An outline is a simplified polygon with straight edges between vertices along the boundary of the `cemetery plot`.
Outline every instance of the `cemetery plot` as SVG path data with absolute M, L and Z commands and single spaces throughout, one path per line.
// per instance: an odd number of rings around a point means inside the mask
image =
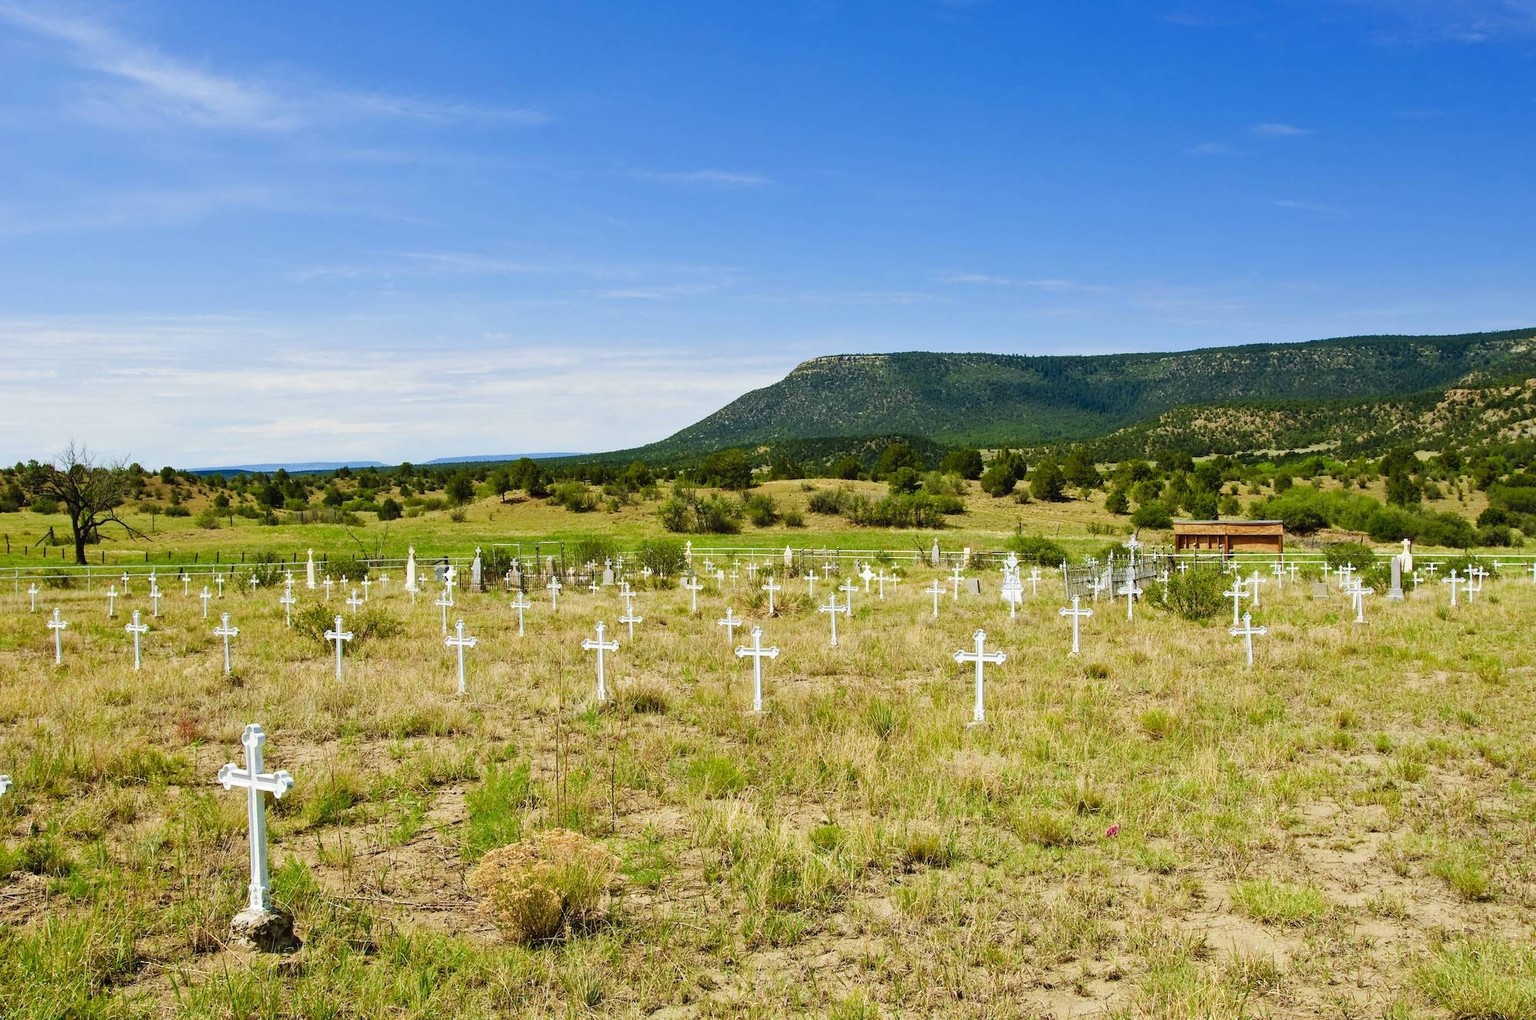
M 1164 607 L 1201 569 L 1145 577 L 1137 561 L 1135 612 L 1089 612 L 1093 592 L 1021 566 L 1022 600 L 992 598 L 997 569 L 976 567 L 988 597 L 956 599 L 960 572 L 904 569 L 900 585 L 822 577 L 816 594 L 780 566 L 725 591 L 624 572 L 645 603 L 645 623 L 616 641 L 611 621 L 636 614 L 615 585 L 514 593 L 444 588 L 456 615 L 445 639 L 442 608 L 396 584 L 372 583 L 358 608 L 316 587 L 230 582 L 209 619 L 197 587 L 168 585 L 147 635 L 123 625 L 150 617 L 150 587 L 118 581 L 114 619 L 102 592 L 42 586 L 0 594 L 0 1016 L 11 1017 L 348 1015 L 882 1016 L 1143 1015 L 1530 1016 L 1536 889 L 1536 652 L 1528 641 L 1536 587 L 1520 568 L 1453 586 L 1428 583 L 1359 617 L 1354 593 L 1382 582 L 1341 575 L 1315 600 L 1306 571 L 1252 598 L 1250 575 L 1210 574 L 1206 607 L 1191 620 Z M 260 910 L 291 913 L 296 952 L 263 953 L 234 941 L 233 919 Z M 281 949 L 282 923 L 251 920 L 243 937 Z

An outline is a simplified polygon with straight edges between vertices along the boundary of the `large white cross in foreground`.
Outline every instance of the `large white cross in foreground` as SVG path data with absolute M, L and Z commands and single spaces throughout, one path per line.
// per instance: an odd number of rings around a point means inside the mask
M 149 625 L 140 622 L 140 611 L 134 610 L 132 618 L 132 622 L 126 625 L 124 629 L 133 636 L 134 650 L 134 670 L 138 672 L 141 668 L 141 635 L 149 631 Z
M 735 649 L 735 655 L 740 658 L 749 656 L 753 658 L 754 693 L 753 713 L 760 713 L 762 709 L 762 690 L 761 661 L 763 657 L 776 659 L 780 650 L 776 647 L 762 648 L 761 643 L 762 632 L 760 627 L 754 626 L 751 633 L 753 645 L 749 648 L 740 646 Z
M 262 751 L 266 738 L 260 725 L 250 724 L 245 727 L 241 739 L 245 752 L 246 767 L 242 769 L 232 763 L 224 764 L 216 777 L 226 791 L 238 787 L 248 790 L 248 821 L 251 874 L 248 909 L 263 912 L 270 910 L 270 892 L 267 857 L 267 840 L 264 793 L 271 793 L 280 800 L 292 787 L 295 781 L 285 769 L 272 773 L 262 773 L 263 758 Z
M 343 677 L 343 644 L 349 642 L 355 637 L 352 632 L 343 630 L 343 617 L 339 614 L 334 617 L 334 629 L 324 633 L 324 640 L 335 643 L 335 676 L 339 682 Z
M 619 650 L 618 640 L 604 641 L 605 624 L 600 621 L 596 625 L 596 640 L 590 639 L 584 639 L 580 646 L 585 650 L 597 652 L 597 699 L 598 703 L 604 703 L 608 700 L 605 677 L 604 652 L 609 651 L 615 652 Z
M 957 663 L 975 662 L 975 700 L 972 725 L 980 725 L 985 722 L 984 711 L 984 667 L 986 663 L 1001 664 L 1006 661 L 1006 654 L 1000 651 L 989 653 L 985 651 L 986 632 L 980 629 L 974 632 L 975 650 L 970 652 L 962 650 L 954 652 L 954 658 Z
M 62 631 L 68 627 L 68 622 L 61 619 L 60 610 L 55 608 L 51 618 L 47 621 L 46 626 L 55 633 L 55 665 L 62 665 Z
M 445 638 L 445 646 L 457 648 L 458 683 L 457 692 L 461 697 L 466 692 L 465 669 L 465 649 L 476 647 L 477 639 L 473 637 L 466 637 L 464 630 L 464 621 L 460 618 L 456 623 L 456 636 Z

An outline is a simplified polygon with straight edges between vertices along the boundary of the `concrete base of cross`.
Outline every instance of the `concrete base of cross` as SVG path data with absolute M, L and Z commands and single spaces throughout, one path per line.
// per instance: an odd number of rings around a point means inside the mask
M 247 909 L 236 915 L 231 924 L 231 941 L 235 947 L 270 953 L 291 953 L 301 948 L 302 943 L 294 933 L 294 919 L 290 914 L 279 909 Z

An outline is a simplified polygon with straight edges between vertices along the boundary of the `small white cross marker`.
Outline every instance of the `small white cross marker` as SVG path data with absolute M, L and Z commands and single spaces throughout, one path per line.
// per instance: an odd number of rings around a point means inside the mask
M 1233 598 L 1233 627 L 1239 626 L 1240 604 L 1241 600 L 1249 597 L 1246 587 L 1240 580 L 1236 580 L 1230 589 L 1222 593 L 1223 596 Z
M 762 648 L 761 643 L 762 632 L 760 627 L 754 626 L 751 633 L 752 639 L 752 647 L 737 647 L 734 654 L 739 658 L 751 656 L 753 660 L 754 692 L 754 713 L 760 713 L 762 709 L 762 687 L 761 664 L 762 658 L 776 659 L 780 650 L 776 647 Z
M 717 625 L 727 628 L 727 642 L 729 646 L 733 641 L 734 629 L 743 622 L 740 618 L 734 617 L 732 608 L 728 607 L 726 616 L 717 621 Z
M 441 609 L 441 624 L 442 634 L 445 638 L 448 632 L 447 617 L 448 609 L 454 606 L 452 588 L 445 584 L 442 594 L 432 603 Z
M 35 613 L 36 609 L 36 597 L 38 593 L 38 589 L 35 583 L 29 585 L 28 593 L 30 597 L 30 611 Z
M 209 588 L 205 585 L 200 593 L 200 597 L 202 608 L 202 616 L 205 621 L 208 617 L 208 612 L 209 602 L 212 597 Z
M 818 607 L 818 611 L 829 614 L 831 626 L 831 634 L 830 647 L 836 647 L 838 643 L 837 634 L 837 618 L 839 614 L 848 614 L 848 605 L 839 606 L 837 600 L 837 594 L 835 590 L 829 594 L 829 603 Z
M 150 629 L 148 625 L 140 622 L 140 612 L 136 609 L 133 613 L 132 622 L 124 626 L 125 631 L 132 635 L 134 648 L 134 670 L 138 672 L 141 668 L 141 635 L 147 633 Z
M 1235 637 L 1243 637 L 1245 642 L 1246 660 L 1249 667 L 1253 665 L 1253 639 L 1255 635 L 1262 636 L 1267 633 L 1267 628 L 1262 626 L 1258 627 L 1252 626 L 1250 613 L 1244 613 L 1242 617 L 1241 626 L 1235 626 L 1230 629 L 1230 634 Z
M 524 612 L 533 605 L 526 597 L 525 593 L 520 590 L 510 604 L 510 608 L 514 609 L 517 613 L 518 617 L 518 631 L 519 637 L 524 637 Z
M 608 699 L 605 676 L 604 653 L 608 651 L 618 652 L 619 646 L 618 640 L 604 641 L 605 624 L 601 621 L 596 624 L 596 640 L 590 639 L 584 639 L 581 643 L 581 647 L 585 650 L 597 652 L 597 701 L 604 704 Z
M 214 629 L 213 634 L 223 638 L 224 654 L 224 671 L 226 676 L 230 675 L 232 670 L 231 653 L 231 639 L 239 634 L 239 628 L 229 626 L 229 613 L 222 613 L 220 626 Z
M 290 587 L 285 590 L 284 595 L 280 597 L 279 602 L 284 606 L 285 616 L 285 626 L 291 627 L 291 609 L 296 603 L 296 599 L 293 594 L 293 589 Z
M 353 632 L 343 630 L 343 618 L 339 614 L 334 617 L 334 629 L 324 633 L 324 640 L 335 643 L 335 676 L 339 682 L 343 677 L 343 646 L 354 638 Z
M 345 604 L 351 609 L 355 611 L 363 606 L 365 600 L 359 597 L 357 588 L 352 588 L 352 594 L 345 600 Z
M 1001 664 L 1007 660 L 1004 652 L 985 652 L 986 632 L 979 629 L 974 633 L 975 647 L 974 651 L 959 650 L 954 653 L 954 658 L 957 663 L 975 662 L 975 698 L 972 725 L 980 725 L 985 722 L 984 707 L 984 667 L 986 663 Z
M 1079 635 L 1081 619 L 1093 616 L 1093 610 L 1080 607 L 1081 596 L 1073 595 L 1071 608 L 1062 608 L 1058 610 L 1059 615 L 1070 617 L 1072 622 L 1072 643 L 1070 655 L 1075 656 L 1079 654 Z
M 939 579 L 935 578 L 929 588 L 925 589 L 925 593 L 931 595 L 933 600 L 932 609 L 932 614 L 933 618 L 937 619 L 939 614 L 939 600 L 946 590 L 943 584 Z
M 55 665 L 62 664 L 62 631 L 68 627 L 68 622 L 61 619 L 59 609 L 55 608 L 51 618 L 47 621 L 46 626 L 53 631 L 55 638 Z
M 445 638 L 445 646 L 457 648 L 458 683 L 457 692 L 461 696 L 466 692 L 465 672 L 465 649 L 476 647 L 477 639 L 473 637 L 466 637 L 464 633 L 464 621 L 460 618 L 456 623 L 456 636 Z
M 698 610 L 697 599 L 698 592 L 703 589 L 703 584 L 698 581 L 696 577 L 691 576 L 683 582 L 682 586 L 690 592 L 691 601 L 690 614 L 697 614 Z
M 549 583 L 546 587 L 551 596 L 551 606 L 553 611 L 558 611 L 558 598 L 563 586 L 557 577 L 552 577 Z

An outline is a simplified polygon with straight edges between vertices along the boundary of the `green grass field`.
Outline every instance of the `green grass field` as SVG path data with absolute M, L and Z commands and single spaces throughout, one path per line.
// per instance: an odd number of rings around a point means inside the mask
M 677 587 L 642 588 L 635 640 L 619 625 L 615 592 L 567 591 L 556 614 L 539 591 L 520 640 L 506 594 L 459 594 L 454 613 L 477 638 L 462 699 L 433 599 L 376 590 L 339 684 L 330 647 L 285 625 L 277 590 L 229 591 L 208 618 L 171 583 L 135 674 L 126 614 L 150 609 L 142 583 L 109 620 L 102 589 L 44 587 L 34 615 L 25 593 L 0 592 L 0 767 L 16 784 L 0 801 L 0 1016 L 40 1017 L 945 1016 L 1143 1016 L 1536 1017 L 1536 694 L 1536 653 L 1529 640 L 1536 588 L 1515 572 L 1455 611 L 1438 583 L 1399 605 L 1372 598 L 1360 626 L 1341 595 L 1315 601 L 1301 584 L 1264 592 L 1256 667 L 1247 670 L 1227 614 L 1194 624 L 1155 607 L 1100 603 L 1073 659 L 1057 581 L 1008 620 L 995 572 L 981 572 L 982 597 L 943 598 L 935 620 L 921 569 L 881 599 L 860 592 L 835 649 L 803 579 L 788 578 L 777 618 L 745 580 L 702 593 L 697 617 Z M 503 943 L 465 883 L 486 851 L 553 827 L 583 832 L 615 854 L 619 871 L 604 918 L 532 947 Z M 213 781 L 249 721 L 267 729 L 267 766 L 291 771 L 297 787 L 271 810 L 274 898 L 295 914 L 305 949 L 289 957 L 236 952 L 224 943 L 248 882 L 244 799 Z M 403 520 L 389 538 L 428 557 L 496 539 L 499 507 L 480 505 L 464 525 Z M 751 715 L 751 674 L 715 623 L 730 605 L 782 652 L 765 666 L 765 713 Z M 951 659 L 981 626 L 1009 661 L 988 671 L 986 727 L 970 727 L 973 669 Z M 607 662 L 617 705 L 594 706 L 595 662 L 578 644 L 601 618 L 623 645 Z M 803 531 L 737 544 L 874 545 L 864 533 Z M 296 529 L 265 529 L 269 548 L 350 550 Z M 240 628 L 228 679 L 212 629 L 221 611 Z M 302 587 L 296 612 L 325 618 L 346 608 Z M 68 622 L 60 668 L 43 618 L 57 605 Z M 945 536 L 946 548 L 1007 534 L 1012 522 Z M 245 549 L 243 528 L 198 536 Z M 914 547 L 914 536 L 885 533 L 890 547 Z

